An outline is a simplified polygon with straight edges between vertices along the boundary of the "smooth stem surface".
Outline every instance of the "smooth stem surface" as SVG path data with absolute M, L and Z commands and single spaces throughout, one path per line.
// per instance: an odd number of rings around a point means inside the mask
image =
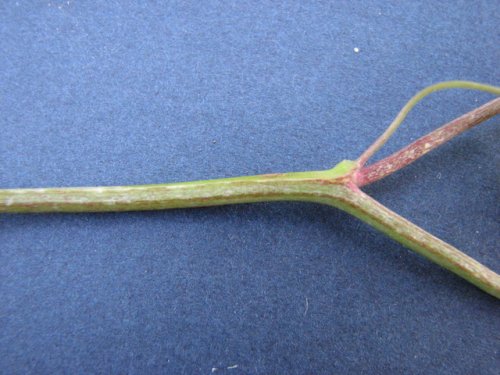
M 457 88 L 477 90 L 491 93 L 496 95 L 500 95 L 500 87 L 468 81 L 445 81 L 429 86 L 415 94 L 401 110 L 393 121 L 384 132 L 358 159 L 359 166 L 364 166 L 368 160 L 372 156 L 383 146 L 402 123 L 408 114 L 415 105 L 428 95 L 435 92 L 447 89 Z

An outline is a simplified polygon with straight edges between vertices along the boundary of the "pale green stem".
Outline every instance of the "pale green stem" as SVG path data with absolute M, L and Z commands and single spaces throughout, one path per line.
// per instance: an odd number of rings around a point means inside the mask
M 431 86 L 421 91 L 409 101 L 384 134 L 356 161 L 343 161 L 330 170 L 276 174 L 156 185 L 100 187 L 17 189 L 0 189 L 0 213 L 57 212 L 84 212 L 152 210 L 270 201 L 306 201 L 326 204 L 342 209 L 364 221 L 399 242 L 436 263 L 462 277 L 491 295 L 500 298 L 500 276 L 452 246 L 442 241 L 383 206 L 359 190 L 355 184 L 357 175 L 364 164 L 389 138 L 416 103 L 431 92 L 455 87 L 476 89 L 500 94 L 500 88 L 464 81 L 451 81 Z
M 500 275 L 480 263 L 449 244 L 436 237 L 392 211 L 361 191 L 357 193 L 350 195 L 351 203 L 354 208 L 350 213 L 402 244 L 452 272 L 460 276 L 484 291 L 500 299 Z
M 309 186 L 312 181 L 336 181 L 344 178 L 344 174 L 352 169 L 356 165 L 351 161 L 343 161 L 331 170 L 262 175 L 211 180 L 165 184 L 103 187 L 49 188 L 23 189 L 6 189 L 0 190 L 0 213 L 61 212 L 94 212 L 148 210 L 157 210 L 175 208 L 197 207 L 241 203 L 284 200 L 305 200 L 303 185 Z
M 303 201 L 321 203 L 339 208 L 355 216 L 413 250 L 462 277 L 493 296 L 500 298 L 500 276 L 452 246 L 447 244 L 383 206 L 359 190 L 351 181 L 356 165 L 354 161 L 344 161 L 332 170 L 278 174 L 169 184 L 134 186 L 31 189 L 10 189 L 0 190 L 0 212 L 84 212 L 150 210 L 195 207 L 270 201 Z

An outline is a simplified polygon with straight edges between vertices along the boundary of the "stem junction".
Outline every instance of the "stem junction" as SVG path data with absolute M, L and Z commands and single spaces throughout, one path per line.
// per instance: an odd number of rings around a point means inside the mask
M 484 291 L 500 299 L 500 276 L 493 271 L 449 244 L 439 239 L 397 214 L 362 192 L 359 188 L 391 174 L 407 165 L 461 133 L 500 113 L 500 99 L 495 99 L 430 133 L 390 156 L 370 166 L 364 166 L 369 158 L 384 145 L 416 103 L 431 92 L 451 88 L 463 88 L 483 90 L 500 96 L 500 88 L 466 81 L 451 81 L 437 84 L 420 91 L 403 108 L 390 126 L 356 161 L 344 160 L 331 169 L 322 171 L 294 172 L 166 184 L 131 186 L 64 188 L 0 189 L 0 213 L 65 212 L 84 212 L 152 210 L 208 206 L 269 201 L 303 201 L 321 203 L 342 209 L 384 233 L 400 243 L 470 282 Z

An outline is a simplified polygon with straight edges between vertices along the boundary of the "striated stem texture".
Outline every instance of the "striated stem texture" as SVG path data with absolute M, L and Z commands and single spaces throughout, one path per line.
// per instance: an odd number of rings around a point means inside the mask
M 350 213 L 402 244 L 452 272 L 460 276 L 484 291 L 500 299 L 500 275 L 475 260 L 449 244 L 436 237 L 392 211 L 364 193 L 360 191 L 350 196 L 353 200 L 352 205 L 357 208 Z
M 496 99 L 440 128 L 385 159 L 368 167 L 363 167 L 366 162 L 387 140 L 396 129 L 409 111 L 421 98 L 432 92 L 452 87 L 471 88 L 500 94 L 500 88 L 464 81 L 452 81 L 434 85 L 419 92 L 401 111 L 385 133 L 355 161 L 344 160 L 330 170 L 272 174 L 212 180 L 153 185 L 69 188 L 0 189 L 0 213 L 63 212 L 84 212 L 154 210 L 271 201 L 304 201 L 325 204 L 339 208 L 353 215 L 411 249 L 463 278 L 496 298 L 500 298 L 500 276 L 485 266 L 388 209 L 361 191 L 359 187 L 378 180 L 409 164 L 455 136 L 500 112 L 500 99 Z
M 325 204 L 341 209 L 353 215 L 397 241 L 465 279 L 491 295 L 500 298 L 500 276 L 488 268 L 393 212 L 365 194 L 351 181 L 356 169 L 356 161 L 344 161 L 332 170 L 267 175 L 167 184 L 135 186 L 31 189 L 10 189 L 0 190 L 0 212 L 91 212 L 149 210 L 195 207 L 270 201 L 304 201 Z
M 381 179 L 412 163 L 429 152 L 462 133 L 500 113 L 500 98 L 497 98 L 433 131 L 393 154 L 371 165 L 362 168 L 356 175 L 356 182 L 358 186 L 363 186 L 372 183 Z
M 0 190 L 0 213 L 61 212 L 95 212 L 118 211 L 155 210 L 178 208 L 197 207 L 268 201 L 291 200 L 309 200 L 308 190 L 316 183 L 323 183 L 328 180 L 330 185 L 340 189 L 345 178 L 344 173 L 354 166 L 353 162 L 345 161 L 332 170 L 262 175 L 221 179 L 165 184 L 133 186 L 93 187 L 67 188 L 7 189 Z

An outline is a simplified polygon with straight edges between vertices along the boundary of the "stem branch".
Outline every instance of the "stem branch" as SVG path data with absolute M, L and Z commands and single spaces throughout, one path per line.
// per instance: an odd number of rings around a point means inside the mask
M 500 112 L 500 99 L 496 99 L 440 128 L 385 159 L 368 167 L 363 167 L 369 157 L 381 147 L 398 127 L 409 111 L 420 99 L 432 92 L 453 87 L 472 88 L 500 94 L 500 88 L 464 81 L 451 81 L 431 86 L 415 95 L 401 111 L 386 131 L 357 161 L 344 160 L 330 170 L 286 173 L 156 185 L 69 188 L 0 189 L 0 213 L 57 212 L 83 212 L 153 210 L 270 201 L 305 201 L 326 204 L 342 209 L 381 231 L 397 241 L 465 279 L 491 295 L 500 298 L 500 276 L 488 268 L 446 243 L 393 212 L 362 192 L 359 187 L 377 180 L 407 165 L 455 136 Z
M 361 168 L 356 175 L 356 183 L 359 187 L 372 183 L 381 179 L 412 163 L 424 155 L 458 135 L 492 117 L 500 113 L 500 98 L 497 98 L 433 131 L 400 150 L 385 158 L 371 165 Z
M 480 263 L 449 244 L 432 235 L 421 228 L 400 216 L 359 190 L 354 194 L 350 195 L 352 205 L 356 209 L 349 212 L 402 244 L 452 272 L 460 276 L 484 291 L 500 299 L 500 275 Z
M 413 107 L 426 96 L 434 92 L 447 89 L 458 88 L 478 90 L 488 92 L 496 95 L 500 95 L 500 88 L 494 86 L 468 81 L 445 81 L 429 86 L 415 94 L 405 105 L 400 111 L 394 120 L 379 138 L 370 146 L 363 153 L 357 160 L 360 167 L 364 166 L 370 157 L 380 149 L 389 139 L 401 124 Z

